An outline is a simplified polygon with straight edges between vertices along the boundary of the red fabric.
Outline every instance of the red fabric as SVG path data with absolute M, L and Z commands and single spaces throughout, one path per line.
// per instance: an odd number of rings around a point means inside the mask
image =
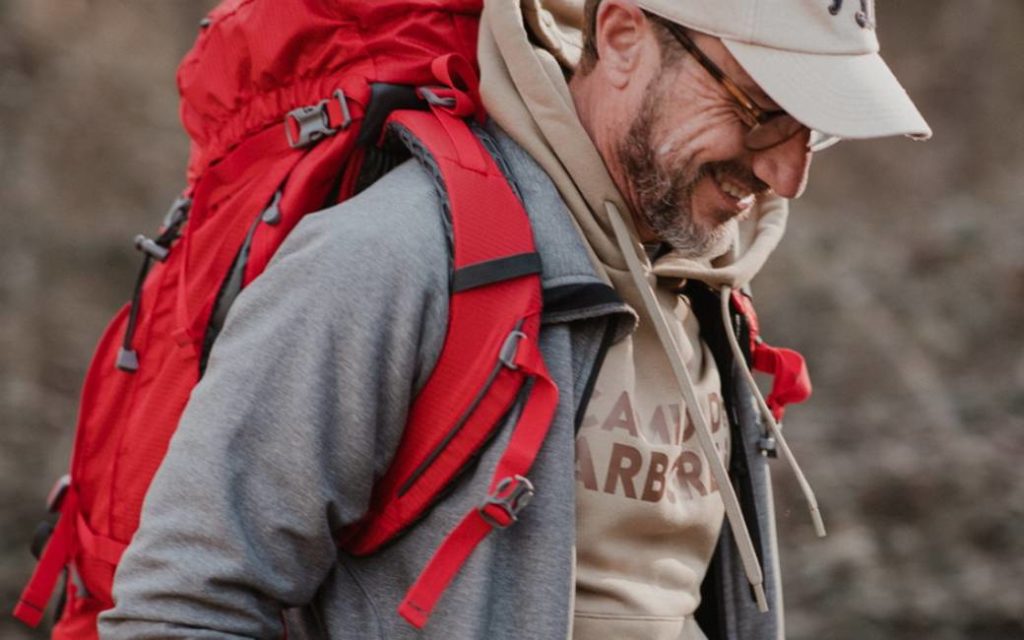
M 22 594 L 14 610 L 14 616 L 33 627 L 38 625 L 44 613 L 51 594 L 61 573 L 74 556 L 76 548 L 76 544 L 74 528 L 78 511 L 78 495 L 73 489 L 69 489 L 62 504 L 61 517 L 49 540 L 29 582 Z
M 322 207 L 341 177 L 343 196 L 350 194 L 363 154 L 353 147 L 372 81 L 417 85 L 448 84 L 475 101 L 473 61 L 481 0 L 310 0 L 227 0 L 216 7 L 178 71 L 182 121 L 192 140 L 185 192 L 194 199 L 189 219 L 165 262 L 155 264 L 144 283 L 133 343 L 141 368 L 131 373 L 116 369 L 115 364 L 130 312 L 127 305 L 115 316 L 99 343 L 84 384 L 71 463 L 72 486 L 76 500 L 69 500 L 45 556 L 25 591 L 16 615 L 37 623 L 62 568 L 73 560 L 89 598 L 69 585 L 70 599 L 54 632 L 55 638 L 95 639 L 95 616 L 110 604 L 110 586 L 120 551 L 137 529 L 143 499 L 199 374 L 199 352 L 218 291 L 250 227 L 278 190 L 283 189 L 279 224 L 259 224 L 253 238 L 243 282 L 257 278 L 292 228 L 306 214 Z M 285 114 L 330 98 L 342 88 L 354 121 L 351 127 L 304 149 L 291 149 L 285 135 Z M 328 103 L 332 128 L 340 125 L 340 104 Z M 435 69 L 449 81 L 439 82 Z
M 346 532 L 341 542 L 348 551 L 362 555 L 376 550 L 416 519 L 487 439 L 491 429 L 511 406 L 524 380 L 525 371 L 501 367 L 484 396 L 457 435 L 427 469 L 420 468 L 431 453 L 438 450 L 451 429 L 473 404 L 498 362 L 498 355 L 505 340 L 517 327 L 530 339 L 537 339 L 541 298 L 539 277 L 534 275 L 455 293 L 450 302 L 449 328 L 439 361 L 410 412 L 405 434 L 388 472 L 376 484 L 368 517 Z M 412 131 L 432 155 L 448 188 L 453 236 L 453 262 L 456 269 L 480 262 L 535 251 L 527 215 L 498 167 L 463 122 L 439 109 L 433 113 L 399 112 L 391 121 Z M 403 493 L 403 485 L 419 471 L 418 480 Z
M 456 54 L 447 54 L 434 60 L 431 65 L 431 70 L 435 78 L 442 84 L 443 89 L 438 93 L 442 96 L 452 97 L 455 101 L 455 105 L 446 110 L 456 116 L 463 117 L 473 115 L 478 122 L 484 122 L 485 114 L 479 92 L 479 82 L 471 65 L 463 56 Z
M 195 143 L 189 166 L 189 176 L 194 179 L 241 141 L 279 120 L 281 115 L 292 108 L 330 96 L 342 78 L 361 78 L 417 86 L 433 83 L 432 60 L 455 50 L 469 60 L 475 59 L 477 23 L 483 0 L 334 0 L 294 0 L 287 2 L 268 0 L 237 0 L 224 3 L 211 13 L 213 24 L 202 32 L 193 50 L 186 56 L 178 72 L 182 122 Z
M 732 302 L 735 309 L 745 316 L 749 329 L 753 369 L 773 376 L 772 389 L 765 401 L 776 420 L 781 422 L 788 404 L 804 402 L 812 395 L 812 386 L 805 360 L 801 354 L 792 349 L 773 347 L 764 343 L 760 336 L 759 321 L 750 298 L 735 290 L 732 295 Z
M 536 343 L 540 326 L 541 301 L 539 275 L 532 275 L 455 293 L 451 302 L 449 331 L 439 361 L 411 411 L 406 430 L 391 467 L 376 485 L 367 517 L 346 532 L 341 545 L 353 554 L 371 554 L 417 520 L 487 440 L 529 377 L 535 382 L 491 483 L 492 493 L 504 479 L 527 474 L 543 442 L 557 404 L 558 393 L 545 368 Z M 434 114 L 400 112 L 391 121 L 410 130 L 425 145 L 437 165 L 448 189 L 456 269 L 495 259 L 535 251 L 527 215 L 495 163 L 462 121 L 454 116 L 460 113 L 458 100 L 451 108 L 434 107 Z M 424 626 L 442 594 L 474 550 L 495 526 L 477 508 L 467 514 L 439 547 L 397 611 L 418 629 Z M 498 364 L 503 345 L 513 331 L 521 332 L 513 368 Z M 481 393 L 485 394 L 454 436 L 449 431 L 470 409 Z M 485 387 L 495 367 L 499 368 L 489 387 Z M 500 511 L 493 518 L 508 517 Z
M 801 354 L 791 349 L 771 347 L 762 343 L 755 347 L 753 354 L 753 369 L 774 375 L 772 389 L 766 399 L 766 403 L 777 421 L 782 421 L 786 405 L 803 402 L 809 398 L 812 392 L 812 386 L 804 358 Z
M 494 529 L 496 524 L 503 528 L 514 523 L 503 510 L 497 509 L 484 513 L 487 505 L 469 512 L 443 542 L 400 604 L 398 611 L 414 627 L 422 629 L 443 593 L 476 548 Z M 492 495 L 503 480 L 525 475 L 529 470 L 547 434 L 557 402 L 558 392 L 546 369 L 538 348 L 532 341 L 525 340 L 519 344 L 516 365 L 535 381 L 531 394 L 514 429 L 508 445 L 495 470 L 491 483 Z

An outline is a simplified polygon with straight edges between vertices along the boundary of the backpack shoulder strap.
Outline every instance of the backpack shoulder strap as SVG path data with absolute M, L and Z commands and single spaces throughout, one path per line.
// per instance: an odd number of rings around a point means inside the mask
M 456 110 L 462 98 L 436 90 L 425 96 L 432 105 L 430 112 L 401 111 L 391 115 L 389 126 L 436 176 L 452 233 L 453 263 L 448 333 L 440 357 L 426 385 L 411 408 L 409 421 L 391 466 L 375 487 L 368 515 L 346 532 L 340 543 L 347 551 L 360 555 L 375 552 L 420 519 L 498 431 L 510 411 L 525 397 L 507 447 L 496 466 L 487 497 L 469 512 L 439 547 L 399 608 L 399 613 L 417 628 L 422 628 L 442 593 L 475 548 L 493 530 L 511 525 L 534 491 L 526 476 L 545 438 L 557 403 L 557 390 L 546 369 L 538 345 L 541 312 L 540 261 L 535 249 L 528 217 L 500 168 Z

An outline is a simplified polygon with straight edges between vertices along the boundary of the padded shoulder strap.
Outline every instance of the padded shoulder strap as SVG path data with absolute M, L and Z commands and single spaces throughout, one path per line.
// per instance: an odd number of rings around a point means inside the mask
M 557 391 L 547 372 L 537 346 L 541 307 L 540 267 L 527 214 L 498 166 L 465 122 L 434 102 L 430 112 L 399 111 L 391 116 L 389 125 L 436 176 L 451 230 L 453 270 L 448 332 L 442 352 L 429 380 L 412 407 L 405 433 L 389 470 L 376 485 L 367 517 L 345 532 L 340 544 L 353 554 L 367 554 L 376 551 L 421 518 L 494 435 L 518 400 L 529 391 L 512 435 L 480 507 L 472 510 L 438 550 L 398 611 L 415 626 L 422 627 L 441 594 L 473 550 L 494 529 L 509 526 L 534 490 L 526 476 L 546 435 L 557 403 Z

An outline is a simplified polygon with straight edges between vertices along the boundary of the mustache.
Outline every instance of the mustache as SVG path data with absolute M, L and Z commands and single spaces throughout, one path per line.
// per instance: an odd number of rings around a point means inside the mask
M 699 170 L 699 178 L 707 176 L 721 175 L 728 178 L 739 186 L 756 195 L 762 195 L 770 192 L 770 186 L 755 175 L 752 170 L 735 161 L 717 161 L 703 164 Z

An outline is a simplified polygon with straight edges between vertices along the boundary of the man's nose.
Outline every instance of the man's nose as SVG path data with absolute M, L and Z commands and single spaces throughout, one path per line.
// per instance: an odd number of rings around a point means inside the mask
M 804 131 L 783 143 L 753 154 L 752 169 L 757 177 L 769 185 L 777 195 L 787 198 L 798 198 L 806 187 L 812 156 L 812 152 L 807 148 L 810 132 Z

